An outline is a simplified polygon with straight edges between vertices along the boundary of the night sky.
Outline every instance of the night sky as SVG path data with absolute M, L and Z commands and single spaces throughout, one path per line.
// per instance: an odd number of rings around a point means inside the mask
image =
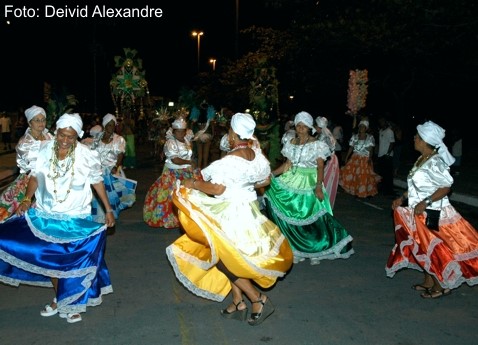
M 225 1 L 215 0 L 205 2 L 159 1 L 122 3 L 121 7 L 160 7 L 164 13 L 161 18 L 134 19 L 128 18 L 60 18 L 56 17 L 46 18 L 45 4 L 53 4 L 44 0 L 31 7 L 38 10 L 39 18 L 5 18 L 5 8 L 2 7 L 2 19 L 0 35 L 2 42 L 2 65 L 6 76 L 0 99 L 0 107 L 12 111 L 33 104 L 43 104 L 43 82 L 48 81 L 55 89 L 75 94 L 86 111 L 93 111 L 95 104 L 99 113 L 113 111 L 109 83 L 112 75 L 117 69 L 114 64 L 114 56 L 124 56 L 123 48 L 132 48 L 138 51 L 137 57 L 142 59 L 151 95 L 168 97 L 177 100 L 179 87 L 188 85 L 188 81 L 197 74 L 197 39 L 190 36 L 193 30 L 205 31 L 200 42 L 201 71 L 212 70 L 209 58 L 216 58 L 218 65 L 227 58 L 233 58 L 235 53 L 236 11 L 236 2 L 232 0 Z M 258 17 L 259 9 L 252 1 L 242 1 L 239 10 L 239 29 L 249 26 Z M 57 2 L 56 8 L 83 8 L 84 3 Z M 90 15 L 95 5 L 103 5 L 98 2 L 88 2 Z M 6 19 L 12 21 L 8 26 Z

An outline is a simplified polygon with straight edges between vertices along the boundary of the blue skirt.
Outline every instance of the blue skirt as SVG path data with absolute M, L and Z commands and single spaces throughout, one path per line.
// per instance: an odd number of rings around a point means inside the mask
M 47 287 L 52 287 L 51 278 L 58 278 L 57 301 L 59 313 L 76 313 L 85 312 L 87 306 L 95 306 L 101 304 L 103 295 L 113 292 L 108 269 L 104 258 L 106 242 L 105 226 L 84 218 L 55 219 L 39 217 L 36 210 L 32 208 L 24 216 L 11 218 L 0 225 L 0 282 L 15 286 L 22 284 Z
M 129 179 L 124 177 L 113 175 L 107 170 L 104 170 L 103 175 L 105 188 L 115 219 L 118 219 L 120 212 L 125 209 L 132 207 L 136 200 L 136 195 L 135 193 L 137 185 L 137 181 Z M 92 202 L 92 214 L 94 222 L 102 223 L 106 223 L 106 218 L 105 211 L 102 204 L 94 194 Z

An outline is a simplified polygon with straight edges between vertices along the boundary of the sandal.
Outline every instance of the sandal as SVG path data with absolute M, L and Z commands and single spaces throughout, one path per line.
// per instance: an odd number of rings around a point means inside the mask
M 267 296 L 265 301 L 262 300 L 262 296 L 261 292 L 259 295 L 259 299 L 251 303 L 255 304 L 253 303 L 258 303 L 262 304 L 262 307 L 260 312 L 256 313 L 251 313 L 251 317 L 248 320 L 249 325 L 254 326 L 261 324 L 261 323 L 275 311 L 275 309 L 270 300 Z
M 412 289 L 416 291 L 423 291 L 428 292 L 432 287 L 433 286 L 428 287 L 422 284 L 415 284 L 411 286 Z
M 45 305 L 44 309 L 40 311 L 41 316 L 46 317 L 52 316 L 57 314 L 58 312 L 57 306 L 56 305 L 54 309 L 52 306 L 53 304 L 57 305 L 57 300 L 55 297 L 52 302 L 52 303 Z
M 248 309 L 246 305 L 246 308 L 240 310 L 238 307 L 241 303 L 245 303 L 243 299 L 236 304 L 233 301 L 232 303 L 236 309 L 231 312 L 229 312 L 226 307 L 226 309 L 222 309 L 220 312 L 222 316 L 228 319 L 235 319 L 241 321 L 245 321 L 247 317 Z
M 82 319 L 81 314 L 77 313 L 61 313 L 59 314 L 60 318 L 64 318 L 66 319 L 68 323 L 74 323 L 82 321 Z
M 427 299 L 435 299 L 446 296 L 451 294 L 452 290 L 450 289 L 433 290 L 429 289 L 429 290 L 421 294 L 421 297 Z

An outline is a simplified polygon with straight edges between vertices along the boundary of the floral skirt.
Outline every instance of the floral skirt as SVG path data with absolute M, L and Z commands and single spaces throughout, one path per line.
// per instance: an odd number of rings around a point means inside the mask
M 347 163 L 341 168 L 340 172 L 339 185 L 348 193 L 356 196 L 360 198 L 364 198 L 378 194 L 378 184 L 381 180 L 381 176 L 380 176 L 374 172 L 373 167 L 370 163 L 368 157 L 359 155 L 354 153 Z
M 0 223 L 12 215 L 18 207 L 21 202 L 25 197 L 25 194 L 29 179 L 29 175 L 22 172 L 13 182 L 8 185 L 0 196 Z
M 333 215 L 326 190 L 323 186 L 324 198 L 322 202 L 316 197 L 315 192 L 317 177 L 316 168 L 299 168 L 285 172 L 277 178 L 272 178 L 271 183 L 265 193 L 264 198 L 267 214 L 272 221 L 279 226 L 280 230 L 288 239 L 296 259 L 306 258 L 320 260 L 326 259 L 349 258 L 354 252 L 352 245 L 352 238 L 347 231 L 337 220 Z
M 215 266 L 219 261 L 236 277 L 252 280 L 263 288 L 268 288 L 274 285 L 278 278 L 284 276 L 291 266 L 293 257 L 289 244 L 276 225 L 261 213 L 257 201 L 248 202 L 239 200 L 223 200 L 180 186 L 173 195 L 173 200 L 179 211 L 178 215 L 185 234 L 178 239 L 166 249 L 167 256 L 179 281 L 193 293 L 201 297 L 216 301 L 221 301 L 227 296 L 231 289 L 230 280 Z
M 103 295 L 113 292 L 108 269 L 104 257 L 106 242 L 105 226 L 94 222 L 90 219 L 79 218 L 59 219 L 45 218 L 37 213 L 32 207 L 24 216 L 19 217 L 15 216 L 0 225 L 0 281 L 6 284 L 17 286 L 23 284 L 44 287 L 52 287 L 51 278 L 58 278 L 57 299 L 59 313 L 76 313 L 85 312 L 87 306 L 95 306 L 101 304 Z
M 145 198 L 143 208 L 143 220 L 151 227 L 160 228 L 158 227 L 169 228 L 178 228 L 180 224 L 178 220 L 173 206 L 172 197 L 172 192 L 176 185 L 176 181 L 181 181 L 190 178 L 202 179 L 199 169 L 192 170 L 191 168 L 181 169 L 170 169 L 165 166 L 161 175 L 150 187 Z
M 385 269 L 388 277 L 393 277 L 398 270 L 409 268 L 428 273 L 436 278 L 442 287 L 451 289 L 456 288 L 465 283 L 471 286 L 478 284 L 478 231 L 459 214 L 453 206 L 442 207 L 439 224 L 439 231 L 430 230 L 425 226 L 425 214 L 415 215 L 412 207 L 399 207 L 394 210 L 395 233 L 395 244 L 388 259 Z

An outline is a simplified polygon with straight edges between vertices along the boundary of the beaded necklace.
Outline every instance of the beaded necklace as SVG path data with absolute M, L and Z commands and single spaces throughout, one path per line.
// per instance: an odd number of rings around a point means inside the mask
M 300 145 L 300 138 L 296 138 L 298 139 L 298 143 L 295 145 L 294 146 L 294 152 L 293 156 L 294 160 L 292 163 L 293 164 L 292 169 L 292 174 L 295 174 L 297 170 L 301 158 L 302 152 L 304 148 L 309 141 L 310 137 L 308 135 L 306 142 L 302 145 Z M 297 156 L 297 147 L 300 146 L 301 146 L 299 154 Z
M 235 151 L 239 149 L 247 148 L 250 146 L 247 144 L 239 144 L 237 145 L 233 148 L 232 148 L 230 152 L 231 152 Z
M 68 197 L 72 186 L 74 174 L 75 150 L 76 145 L 74 144 L 70 147 L 67 154 L 64 159 L 60 161 L 58 158 L 59 154 L 59 148 L 58 143 L 56 140 L 52 148 L 52 158 L 50 158 L 50 164 L 49 171 L 47 177 L 53 181 L 54 187 L 53 191 L 55 196 L 55 201 L 61 203 L 65 201 Z M 57 192 L 57 179 L 61 177 L 62 179 L 67 173 L 67 172 L 71 170 L 71 177 L 68 189 L 67 189 L 65 197 L 61 200 L 58 199 Z
M 425 157 L 423 157 L 423 155 L 420 156 L 414 164 L 408 175 L 409 178 L 411 178 L 421 166 L 423 166 L 425 162 L 429 160 L 436 152 L 435 149 L 434 151 Z

